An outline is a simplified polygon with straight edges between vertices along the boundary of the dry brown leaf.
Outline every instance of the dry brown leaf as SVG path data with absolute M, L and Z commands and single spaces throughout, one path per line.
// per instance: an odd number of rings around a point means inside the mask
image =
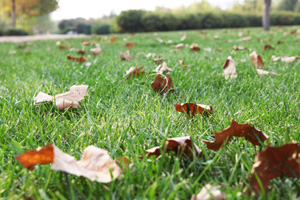
M 300 56 L 296 57 L 296 56 L 291 57 L 281 56 L 280 57 L 272 56 L 272 60 L 275 61 L 281 60 L 283 62 L 287 63 L 291 63 L 296 60 L 299 60 L 300 58 Z
M 188 64 L 184 64 L 184 61 L 183 60 L 179 60 L 178 62 L 180 66 L 184 67 L 185 66 L 190 66 Z
M 110 38 L 110 42 L 116 42 L 117 41 L 115 37 L 111 37 L 113 38 Z
M 255 51 L 251 53 L 250 56 L 253 63 L 257 69 L 263 69 L 265 67 L 263 62 L 261 56 L 256 53 L 256 51 Z
M 86 61 L 87 59 L 84 57 L 78 57 L 80 58 L 73 57 L 69 55 L 67 57 L 68 60 L 72 60 L 73 62 L 77 62 L 82 63 Z
M 300 148 L 298 143 L 288 143 L 280 147 L 273 147 L 269 146 L 263 151 L 257 154 L 255 161 L 252 167 L 252 173 L 250 179 L 250 184 L 252 188 L 256 195 L 260 195 L 261 189 L 259 182 L 261 182 L 263 188 L 266 194 L 268 190 L 269 181 L 277 177 L 282 177 L 286 176 L 295 178 L 299 178 L 300 174 L 299 175 L 300 170 L 299 166 Z
M 120 53 L 119 55 L 122 61 L 123 60 L 132 60 L 133 58 L 134 57 L 130 56 L 130 51 L 128 50 L 123 53 Z
M 184 44 L 182 43 L 180 43 L 175 46 L 176 50 L 182 49 L 184 46 Z
M 146 72 L 142 71 L 139 71 L 145 67 L 143 66 L 140 67 L 132 67 L 128 70 L 127 70 L 125 75 L 123 76 L 126 77 L 128 79 L 132 77 L 138 77 L 144 74 Z
M 170 92 L 174 93 L 174 85 L 172 80 L 169 74 L 166 75 L 164 80 L 161 75 L 162 74 L 158 74 L 155 79 L 152 83 L 151 85 L 154 91 L 160 94 L 162 94 L 170 90 Z
M 246 49 L 242 46 L 235 46 L 237 45 L 233 46 L 233 49 L 236 50 L 244 50 Z
M 60 109 L 58 110 L 62 110 L 71 106 L 73 107 L 71 108 L 78 108 L 79 104 L 79 103 L 84 97 L 86 93 L 88 86 L 86 85 L 73 85 L 68 92 L 56 95 L 54 97 L 45 93 L 41 92 L 39 92 L 37 96 L 34 99 L 35 105 L 39 105 L 40 103 L 54 101 L 55 99 L 56 106 Z
M 181 37 L 180 41 L 185 41 L 187 38 L 187 34 L 185 34 Z
M 102 50 L 99 46 L 98 48 L 94 48 L 89 50 L 93 53 L 91 54 L 96 56 L 97 55 L 101 55 L 102 54 Z
M 167 63 L 165 62 L 163 62 L 162 65 L 160 65 L 154 70 L 151 72 L 156 72 L 158 74 L 162 74 L 164 72 L 170 72 L 173 70 L 167 67 Z
M 202 152 L 199 148 L 199 147 L 194 144 L 190 136 L 184 136 L 186 137 L 182 137 L 172 138 L 166 139 L 162 148 L 158 147 L 155 147 L 145 151 L 145 155 L 146 154 L 148 158 L 152 156 L 155 156 L 156 158 L 161 155 L 161 152 L 165 152 L 168 153 L 172 151 L 173 151 L 180 154 L 180 153 L 184 153 L 182 154 L 187 157 L 191 160 L 195 159 L 194 158 L 193 154 L 197 155 L 195 156 L 201 158 L 202 156 Z
M 86 51 L 82 50 L 77 51 L 77 53 L 81 55 L 87 54 L 86 53 Z
M 210 185 L 211 184 L 206 184 L 197 195 L 193 195 L 191 199 L 192 200 L 224 200 L 226 199 L 226 195 L 221 193 L 221 192 L 218 188 L 218 187 Z
M 213 112 L 213 108 L 214 107 L 201 104 L 191 103 L 183 103 L 179 104 L 174 104 L 176 111 L 183 112 L 181 113 L 186 113 L 190 116 L 189 117 L 193 116 L 197 114 L 212 114 Z
M 199 49 L 198 44 L 194 43 L 193 42 L 190 46 L 190 49 L 193 51 L 200 51 L 200 47 Z
M 128 42 L 124 45 L 127 47 L 134 47 L 135 43 L 134 45 L 134 42 Z
M 269 50 L 274 49 L 274 47 L 270 45 L 265 45 L 264 48 L 264 50 Z
M 243 41 L 241 42 L 249 41 L 253 38 L 251 37 L 245 37 L 238 40 L 239 41 Z
M 226 60 L 226 61 L 223 67 L 224 71 L 224 73 L 223 74 L 226 80 L 230 78 L 232 79 L 233 78 L 237 78 L 236 68 L 235 66 L 235 62 L 230 55 Z
M 77 161 L 74 157 L 61 151 L 60 149 L 53 145 L 48 145 L 40 149 L 28 151 L 16 157 L 23 166 L 27 168 L 32 169 L 34 165 L 39 164 L 49 164 L 53 163 L 51 168 L 54 170 L 63 171 L 67 173 L 76 175 L 77 176 L 84 176 L 92 181 L 96 181 L 104 183 L 110 182 L 122 174 L 122 169 L 111 158 L 106 150 L 101 149 L 94 146 L 88 146 L 83 152 L 81 160 Z
M 260 141 L 263 142 L 268 139 L 268 136 L 261 131 L 252 126 L 248 124 L 238 124 L 236 121 L 232 120 L 231 125 L 227 128 L 219 133 L 214 131 L 215 139 L 216 140 L 212 142 L 203 140 L 204 143 L 206 143 L 208 149 L 216 151 L 225 143 L 228 138 L 227 144 L 228 143 L 229 143 L 231 139 L 231 137 L 235 136 L 236 137 L 243 137 L 246 139 L 254 145 L 260 145 Z
M 62 50 L 69 49 L 71 47 L 59 45 L 58 48 Z

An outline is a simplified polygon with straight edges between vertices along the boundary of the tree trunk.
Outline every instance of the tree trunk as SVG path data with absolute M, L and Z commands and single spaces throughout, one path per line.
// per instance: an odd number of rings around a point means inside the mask
M 262 21 L 264 30 L 267 31 L 270 29 L 270 14 L 271 4 L 271 0 L 264 0 L 263 11 L 263 17 Z
M 12 21 L 12 28 L 16 28 L 16 7 L 15 0 L 11 0 L 12 9 L 12 13 L 11 17 Z

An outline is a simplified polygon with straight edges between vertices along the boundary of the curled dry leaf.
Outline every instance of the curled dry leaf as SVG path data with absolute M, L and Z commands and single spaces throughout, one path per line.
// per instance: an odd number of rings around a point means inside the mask
M 237 41 L 246 42 L 244 41 L 249 41 L 253 38 L 251 37 L 245 37 L 240 39 Z
M 86 53 L 86 51 L 82 50 L 77 51 L 77 53 L 81 55 L 87 54 Z
M 78 57 L 80 58 L 73 57 L 69 55 L 67 57 L 68 60 L 72 60 L 73 62 L 77 62 L 82 63 L 86 61 L 87 59 L 84 57 Z
M 268 74 L 273 75 L 279 75 L 277 73 L 264 70 L 260 69 L 256 69 L 257 72 L 259 76 L 264 75 L 270 75 Z
M 274 47 L 270 45 L 265 45 L 264 48 L 264 50 L 269 50 L 274 49 Z
M 17 160 L 25 167 L 29 169 L 33 169 L 33 166 L 39 164 L 53 164 L 51 168 L 54 170 L 63 171 L 67 173 L 76 175 L 77 176 L 84 176 L 92 181 L 96 181 L 104 183 L 110 182 L 122 174 L 122 169 L 111 158 L 106 150 L 101 149 L 94 146 L 88 146 L 83 152 L 81 160 L 78 161 L 72 156 L 63 152 L 58 148 L 54 145 L 48 145 L 40 149 L 34 150 L 30 150 L 16 157 Z
M 191 103 L 183 103 L 179 104 L 174 104 L 176 111 L 183 112 L 181 113 L 186 113 L 190 116 L 189 117 L 193 116 L 197 114 L 206 114 L 204 113 L 210 114 L 208 113 L 212 114 L 213 112 L 213 108 L 214 107 L 201 104 Z
M 193 42 L 190 46 L 190 49 L 193 51 L 200 51 L 200 47 L 199 49 L 198 44 L 194 43 Z
M 184 67 L 185 66 L 190 66 L 188 64 L 184 64 L 184 61 L 183 60 L 179 60 L 178 62 L 180 66 Z
M 296 57 L 295 56 L 291 57 L 281 56 L 280 57 L 272 56 L 272 60 L 275 61 L 281 60 L 283 62 L 287 63 L 291 63 L 296 60 L 299 60 L 300 58 L 300 56 Z
M 180 43 L 175 46 L 176 50 L 182 49 L 184 46 L 184 44 L 182 43 Z
M 224 74 L 223 74 L 226 80 L 230 78 L 232 79 L 233 78 L 237 78 L 236 68 L 235 65 L 235 61 L 231 58 L 233 57 L 229 56 L 226 61 L 223 67 L 224 70 Z
M 196 157 L 202 157 L 202 152 L 199 148 L 199 147 L 194 144 L 190 136 L 184 136 L 186 137 L 182 137 L 172 138 L 166 139 L 162 148 L 158 147 L 155 147 L 145 151 L 145 153 L 147 156 L 148 157 L 155 156 L 156 158 L 161 155 L 161 152 L 165 152 L 167 153 L 173 151 L 180 154 L 181 152 L 185 156 L 192 160 L 194 159 L 194 155 L 195 153 Z
M 162 65 L 160 65 L 154 70 L 151 72 L 156 72 L 158 74 L 162 74 L 164 72 L 169 72 L 173 70 L 167 67 L 167 63 L 165 62 L 163 62 Z
M 172 80 L 169 74 L 169 72 L 165 77 L 165 79 L 162 78 L 161 74 L 158 74 L 155 79 L 152 83 L 151 85 L 154 91 L 160 94 L 162 94 L 170 90 L 173 94 L 174 90 L 174 85 Z
M 299 162 L 300 148 L 298 143 L 288 143 L 280 147 L 273 147 L 269 146 L 263 151 L 257 154 L 255 161 L 252 167 L 252 173 L 250 179 L 250 184 L 252 188 L 256 195 L 260 195 L 262 189 L 259 183 L 260 181 L 266 194 L 268 190 L 269 181 L 277 177 L 282 177 L 286 176 L 295 178 L 299 178 L 300 174 Z
M 90 42 L 88 41 L 84 41 L 83 39 L 82 44 L 82 45 L 87 46 L 91 45 L 90 44 Z
M 123 76 L 126 77 L 128 79 L 132 77 L 138 77 L 144 74 L 146 72 L 140 70 L 144 68 L 144 66 L 140 66 L 142 67 L 131 67 L 127 72 L 126 70 L 126 74 Z
M 197 195 L 193 195 L 191 199 L 192 200 L 225 200 L 226 195 L 221 193 L 221 192 L 218 188 L 218 187 L 210 185 L 211 184 L 206 184 Z
M 110 38 L 110 42 L 116 42 L 117 41 L 115 37 L 111 37 L 113 38 Z
M 187 34 L 185 34 L 181 37 L 180 41 L 183 41 L 187 39 Z
M 255 51 L 251 53 L 250 56 L 252 61 L 256 68 L 261 69 L 263 69 L 265 67 L 263 62 L 261 56 L 256 53 L 256 51 Z
M 99 46 L 98 48 L 94 48 L 89 50 L 93 53 L 91 54 L 96 56 L 97 55 L 101 55 L 102 54 L 102 50 Z
M 58 110 L 62 110 L 71 106 L 73 107 L 71 108 L 78 108 L 79 104 L 79 102 L 83 99 L 86 93 L 88 86 L 86 85 L 73 85 L 68 92 L 56 95 L 54 97 L 45 93 L 41 92 L 39 92 L 37 96 L 34 99 L 35 105 L 39 105 L 41 103 L 46 102 L 50 102 L 55 100 L 56 106 L 60 109 Z
M 134 43 L 132 42 L 128 42 L 124 45 L 127 47 L 134 47 Z
M 153 61 L 158 64 L 158 63 L 162 63 L 164 59 L 160 57 L 156 58 L 155 57 Z
M 227 139 L 228 139 L 227 143 L 229 143 L 231 139 L 231 137 L 235 136 L 236 137 L 243 137 L 253 144 L 254 145 L 260 145 L 260 141 L 263 142 L 268 139 L 268 136 L 261 131 L 252 126 L 248 124 L 238 124 L 236 121 L 232 120 L 231 125 L 227 128 L 219 133 L 214 131 L 215 139 L 216 140 L 212 142 L 203 140 L 203 141 L 207 146 L 208 149 L 216 151 L 224 144 Z
M 236 50 L 244 50 L 246 49 L 242 46 L 235 46 L 237 45 L 233 46 L 233 49 Z
M 71 47 L 59 45 L 58 48 L 62 50 L 69 49 Z
M 130 51 L 128 50 L 123 53 L 120 53 L 119 55 L 122 61 L 123 60 L 132 60 L 133 58 L 134 57 L 130 56 Z

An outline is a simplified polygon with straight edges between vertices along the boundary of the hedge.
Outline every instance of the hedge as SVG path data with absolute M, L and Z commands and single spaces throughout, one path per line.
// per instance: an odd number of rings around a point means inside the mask
M 28 35 L 28 32 L 24 31 L 26 30 L 16 29 L 9 29 L 5 31 L 4 34 L 4 35 L 11 36 L 21 36 Z
M 131 10 L 127 11 L 123 11 L 117 18 L 117 25 L 121 28 L 122 32 L 135 32 L 158 31 L 184 30 L 189 29 L 203 29 L 226 28 L 253 27 L 258 27 L 262 26 L 262 15 L 254 14 L 235 13 L 229 12 L 210 12 L 196 13 L 170 14 L 172 13 L 165 14 L 161 14 L 153 12 L 147 12 L 143 10 Z M 271 25 L 300 25 L 300 15 L 292 12 L 275 12 L 271 14 Z

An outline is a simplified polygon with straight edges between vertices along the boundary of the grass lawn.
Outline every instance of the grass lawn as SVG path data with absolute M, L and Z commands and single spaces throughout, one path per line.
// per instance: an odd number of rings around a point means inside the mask
M 300 142 L 300 103 L 300 60 L 289 64 L 279 61 L 275 62 L 271 60 L 272 55 L 279 56 L 300 56 L 300 33 L 283 36 L 284 32 L 300 29 L 299 27 L 273 27 L 270 32 L 263 32 L 261 28 L 210 30 L 204 30 L 205 34 L 198 31 L 127 34 L 115 35 L 117 41 L 112 43 L 103 36 L 100 43 L 97 37 L 88 38 L 89 41 L 95 41 L 101 45 L 103 55 L 87 57 L 91 65 L 79 64 L 66 59 L 67 54 L 79 57 L 75 51 L 59 50 L 55 40 L 34 42 L 28 42 L 26 50 L 17 48 L 19 44 L 11 43 L 0 43 L 0 197 L 8 197 L 12 199 L 28 198 L 35 199 L 190 199 L 193 194 L 199 193 L 202 187 L 208 183 L 219 187 L 228 199 L 258 199 L 254 196 L 248 196 L 242 192 L 249 186 L 249 178 L 255 155 L 266 147 L 256 147 L 243 138 L 236 138 L 216 152 L 208 150 L 202 139 L 214 141 L 213 131 L 219 132 L 228 127 L 233 119 L 240 123 L 249 123 L 269 136 L 269 141 L 272 146 L 279 146 L 292 141 Z M 26 170 L 14 157 L 30 149 L 34 149 L 47 144 L 54 144 L 63 151 L 80 159 L 83 149 L 92 144 L 108 151 L 114 160 L 123 155 L 131 160 L 133 167 L 124 169 L 123 175 L 110 183 L 92 182 L 85 178 L 51 170 L 51 165 L 37 165 L 33 171 Z M 173 70 L 170 74 L 174 82 L 175 90 L 173 94 L 160 96 L 152 90 L 151 84 L 156 75 L 152 73 L 146 73 L 144 76 L 127 80 L 123 77 L 126 70 L 133 66 L 144 66 L 145 72 L 151 72 L 157 67 L 152 58 L 146 58 L 146 54 L 152 52 L 162 57 Z M 145 150 L 163 144 L 165 139 L 179 136 L 191 136 L 196 145 L 200 147 L 204 156 L 190 161 L 174 154 L 161 156 L 157 159 L 139 159 Z M 82 109 L 61 111 L 52 106 L 35 106 L 33 98 L 41 91 L 51 95 L 68 91 L 71 86 L 82 84 L 89 85 L 87 96 L 80 102 Z M 282 179 L 277 178 L 271 182 L 268 195 L 260 198 L 277 199 L 292 199 L 299 198 L 300 184 L 299 179 L 286 178 Z M 190 118 L 174 109 L 174 104 L 192 102 L 213 106 L 213 114 L 209 117 L 200 115 Z M 269 75 L 258 76 L 249 56 L 255 49 L 261 56 L 268 71 L 276 72 L 278 76 Z M 217 74 L 223 73 L 223 65 L 229 55 L 235 60 L 238 75 L 237 79 L 226 80 Z M 197 43 L 202 50 L 193 53 L 189 48 L 173 51 L 185 32 L 188 38 L 181 43 L 188 44 Z M 126 50 L 125 39 L 136 44 L 129 52 L 135 58 L 130 61 L 122 61 L 118 55 Z M 82 46 L 81 39 L 60 40 L 61 44 L 75 48 L 89 50 L 92 46 Z M 251 36 L 252 40 L 244 42 L 239 41 L 241 32 L 246 37 Z M 158 43 L 155 38 L 174 41 L 170 44 Z M 234 45 L 245 46 L 246 50 L 236 51 L 232 49 Z M 276 49 L 264 51 L 264 44 L 271 44 Z M 190 67 L 180 67 L 177 60 L 183 60 Z M 213 39 L 216 34 L 219 38 Z

